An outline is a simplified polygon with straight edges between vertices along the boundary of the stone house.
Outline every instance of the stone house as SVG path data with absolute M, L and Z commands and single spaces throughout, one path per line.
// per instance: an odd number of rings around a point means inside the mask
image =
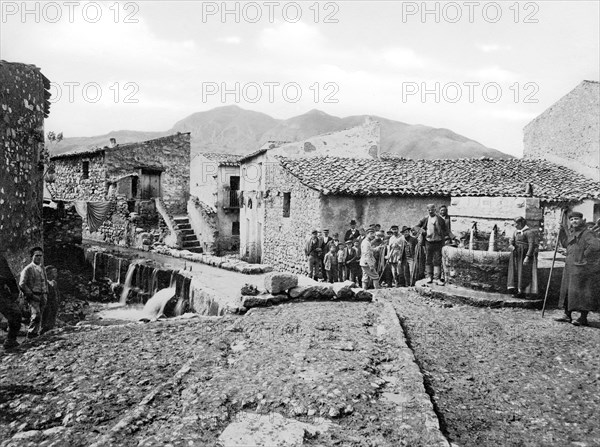
M 190 133 L 176 134 L 138 143 L 118 144 L 112 138 L 110 146 L 72 151 L 51 156 L 56 174 L 56 182 L 47 185 L 53 201 L 87 205 L 87 214 L 84 219 L 83 239 L 141 248 L 162 235 L 167 234 L 169 246 L 183 246 L 183 235 L 177 235 L 178 222 L 187 222 L 187 204 L 189 196 Z M 99 216 L 92 215 L 92 208 Z
M 327 156 L 350 157 L 360 160 L 366 159 L 371 160 L 379 158 L 380 142 L 380 124 L 376 121 L 368 119 L 362 125 L 336 132 L 320 135 L 296 142 L 270 141 L 266 143 L 258 150 L 240 159 L 240 168 L 242 199 L 240 211 L 240 255 L 243 259 L 253 262 L 264 262 L 263 253 L 265 246 L 266 229 L 268 216 L 265 209 L 266 203 L 274 199 L 270 194 L 271 185 L 267 183 L 271 170 L 279 167 L 279 157 L 296 158 L 310 158 Z M 284 191 L 287 205 L 292 191 Z M 301 194 L 313 194 L 304 190 Z M 284 201 L 284 194 L 279 198 Z
M 468 233 L 473 221 L 477 222 L 480 231 L 485 232 L 496 226 L 500 249 L 512 232 L 512 218 L 521 215 L 528 219 L 530 226 L 538 227 L 549 241 L 555 238 L 561 207 L 574 205 L 585 199 L 600 199 L 600 183 L 584 181 L 568 169 L 542 160 L 457 159 L 451 160 L 409 160 L 384 156 L 380 159 L 333 157 L 278 157 L 262 166 L 259 195 L 244 198 L 241 219 L 249 219 L 249 235 L 257 231 L 255 254 L 259 254 L 261 261 L 279 269 L 301 273 L 306 272 L 304 243 L 311 230 L 326 228 L 342 237 L 351 219 L 356 219 L 360 227 L 378 223 L 387 230 L 392 224 L 414 226 L 426 213 L 427 203 L 446 204 L 452 217 L 453 233 Z
M 224 251 L 238 250 L 240 229 L 239 217 L 240 203 L 240 161 L 241 156 L 222 153 L 200 153 L 192 158 L 190 170 L 190 199 L 188 203 L 188 212 L 191 226 L 204 252 L 211 253 L 220 253 Z
M 524 158 L 546 160 L 573 170 L 577 174 L 596 182 L 600 181 L 600 83 L 595 81 L 582 81 L 581 83 L 524 127 Z M 595 221 L 600 218 L 600 203 L 596 201 L 585 201 L 578 206 L 578 211 L 582 212 L 588 221 Z
M 44 143 L 44 120 L 49 114 L 50 82 L 36 66 L 19 63 L 11 63 L 0 59 L 0 159 L 0 246 L 4 251 L 13 272 L 17 274 L 25 264 L 29 262 L 29 251 L 33 246 L 43 246 L 43 226 L 42 217 L 43 195 L 43 177 L 48 171 L 47 160 Z

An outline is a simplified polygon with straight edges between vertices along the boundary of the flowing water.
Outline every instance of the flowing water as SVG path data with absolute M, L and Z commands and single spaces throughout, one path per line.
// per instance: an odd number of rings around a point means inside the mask
M 133 276 L 135 272 L 137 264 L 132 262 L 129 266 L 128 269 L 123 289 L 120 298 L 120 304 L 125 305 L 130 291 L 132 282 Z

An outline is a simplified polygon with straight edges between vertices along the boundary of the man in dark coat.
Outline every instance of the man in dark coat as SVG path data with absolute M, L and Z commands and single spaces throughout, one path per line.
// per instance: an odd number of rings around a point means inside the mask
M 309 277 L 317 281 L 319 277 L 320 263 L 320 251 L 321 253 L 320 243 L 317 230 L 313 230 L 310 237 L 307 240 L 305 246 L 305 254 L 307 259 L 308 265 Z
M 350 222 L 350 229 L 347 230 L 344 237 L 344 242 L 357 239 L 360 235 L 359 231 L 356 227 L 356 220 L 352 219 Z
M 445 220 L 436 213 L 436 208 L 434 204 L 429 204 L 427 207 L 428 215 L 421 219 L 416 226 L 420 230 L 424 237 L 425 241 L 425 252 L 426 256 L 425 263 L 425 271 L 427 279 L 427 283 L 432 283 L 435 278 L 437 285 L 444 285 L 444 281 L 441 279 L 442 263 L 442 257 L 441 252 L 446 240 L 449 239 Z
M 562 227 L 559 238 L 560 242 L 566 249 L 566 259 L 561 286 L 559 307 L 564 307 L 565 315 L 556 321 L 569 322 L 578 326 L 588 326 L 587 312 L 600 310 L 600 302 L 598 282 L 600 277 L 600 241 L 587 226 L 580 212 L 572 212 L 569 214 L 570 232 L 565 231 Z M 580 317 L 576 320 L 572 320 L 572 311 L 580 312 Z
M 13 274 L 7 261 L 2 252 L 0 252 L 0 312 L 8 321 L 8 334 L 4 344 L 4 349 L 10 349 L 18 346 L 17 338 L 21 325 L 21 312 L 17 302 L 19 294 L 18 284 Z

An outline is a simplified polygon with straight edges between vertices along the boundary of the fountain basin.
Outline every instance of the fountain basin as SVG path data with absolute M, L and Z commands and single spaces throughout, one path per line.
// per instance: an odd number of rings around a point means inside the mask
M 449 246 L 445 246 L 442 251 L 442 261 L 447 283 L 454 285 L 480 291 L 500 293 L 507 293 L 508 267 L 511 252 L 492 252 L 477 250 L 471 250 Z

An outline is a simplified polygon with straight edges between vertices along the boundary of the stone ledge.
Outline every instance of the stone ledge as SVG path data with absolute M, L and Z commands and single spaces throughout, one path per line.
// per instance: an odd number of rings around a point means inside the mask
M 516 298 L 511 295 L 506 294 L 478 291 L 469 289 L 462 287 L 449 284 L 442 286 L 433 283 L 428 285 L 425 278 L 415 283 L 415 289 L 420 295 L 438 299 L 467 304 L 478 307 L 490 307 L 497 308 L 502 307 L 540 309 L 543 303 L 542 299 L 531 300 L 527 299 Z
M 170 248 L 166 246 L 151 250 L 157 253 L 187 260 L 192 262 L 196 262 L 227 270 L 234 271 L 239 273 L 255 275 L 266 273 L 273 271 L 273 266 L 266 264 L 252 264 L 247 262 L 226 257 L 222 257 L 198 253 L 194 253 L 187 250 L 181 250 Z

